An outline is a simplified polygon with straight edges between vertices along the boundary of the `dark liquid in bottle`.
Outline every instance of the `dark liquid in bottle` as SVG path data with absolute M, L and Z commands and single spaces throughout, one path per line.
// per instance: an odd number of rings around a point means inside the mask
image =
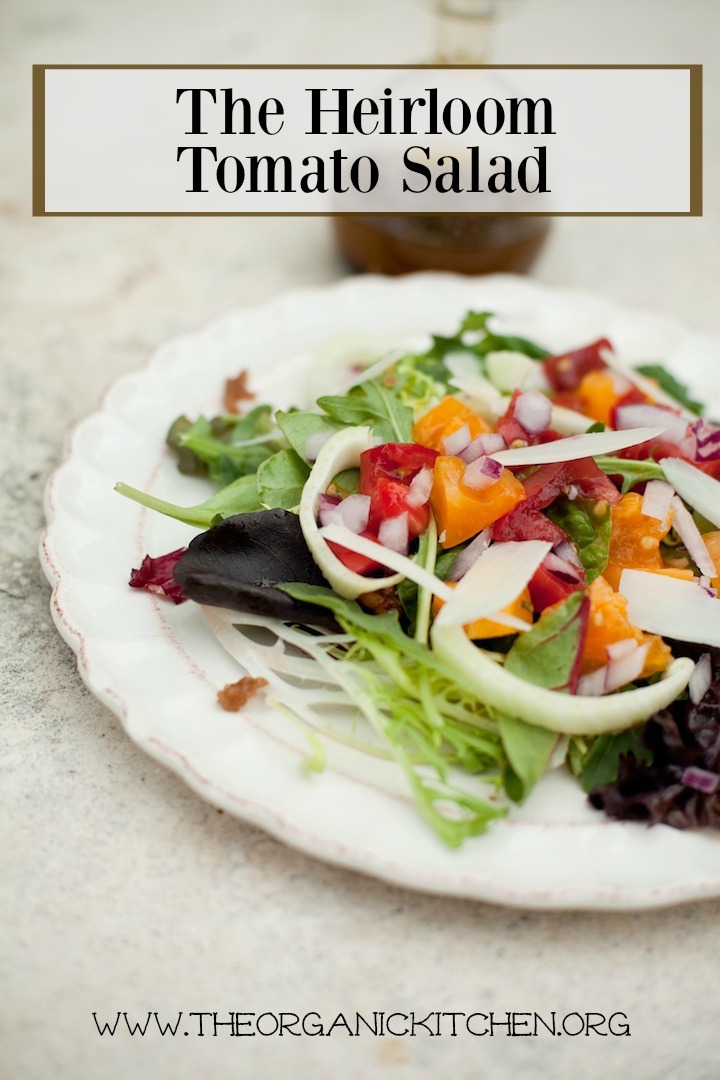
M 516 214 L 479 215 L 348 215 L 334 217 L 333 222 L 338 247 L 354 269 L 394 275 L 420 270 L 445 270 L 468 274 L 479 274 L 499 271 L 523 273 L 529 269 L 539 253 L 549 230 L 549 218 Z

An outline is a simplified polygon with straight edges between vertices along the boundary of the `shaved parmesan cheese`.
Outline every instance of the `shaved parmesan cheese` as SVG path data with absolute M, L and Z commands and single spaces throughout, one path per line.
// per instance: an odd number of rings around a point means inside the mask
M 669 512 L 675 494 L 672 486 L 661 480 L 651 480 L 646 485 L 641 508 L 642 514 L 662 522 L 666 526 L 669 521 Z
M 493 621 L 509 624 L 502 610 L 517 598 L 553 546 L 549 542 L 535 541 L 497 543 L 492 545 L 476 560 L 451 593 L 450 599 L 444 604 L 435 620 L 435 625 L 444 626 L 464 625 L 479 619 L 492 616 Z M 515 620 L 512 625 L 517 628 Z
M 408 557 L 365 537 L 356 535 L 344 527 L 336 524 L 331 524 L 319 530 L 320 537 L 325 541 L 330 541 L 397 571 L 398 575 L 409 579 L 447 601 L 453 596 L 454 591 L 441 580 Z M 375 579 L 362 578 L 365 584 L 375 583 Z
M 619 591 L 628 601 L 627 615 L 631 624 L 645 631 L 684 641 L 720 647 L 720 601 L 712 597 L 696 583 L 638 570 L 624 569 L 621 576 Z
M 720 528 L 720 482 L 689 463 L 677 458 L 664 458 L 659 462 L 667 479 L 681 497 L 717 527 Z
M 437 625 L 437 619 L 430 634 L 435 654 L 458 673 L 458 684 L 474 694 L 487 705 L 523 720 L 532 725 L 570 735 L 594 735 L 621 731 L 640 723 L 659 710 L 668 706 L 686 687 L 694 668 L 693 661 L 686 657 L 676 658 L 657 683 L 610 696 L 582 697 L 539 687 L 508 671 L 493 658 L 493 654 L 477 647 L 467 637 L 462 627 Z
M 367 427 L 352 427 L 343 429 L 332 436 L 320 450 L 317 459 L 303 488 L 299 510 L 299 517 L 304 537 L 311 555 L 328 582 L 337 594 L 348 599 L 354 599 L 361 594 L 386 588 L 398 584 L 403 574 L 380 577 L 365 577 L 350 571 L 332 551 L 321 534 L 317 519 L 321 498 L 334 478 L 339 472 L 358 465 L 361 453 L 375 445 L 371 430 Z M 351 537 L 355 536 L 348 528 L 334 525 Z M 385 558 L 381 565 L 391 565 Z M 382 553 L 387 550 L 376 545 Z M 354 550 L 349 544 L 342 545 Z
M 701 575 L 711 579 L 715 576 L 716 570 L 707 548 L 692 516 L 678 496 L 674 496 L 672 500 L 673 518 L 673 528 L 686 548 L 688 553 L 700 571 Z
M 659 427 L 644 427 L 620 432 L 608 431 L 578 435 L 546 443 L 498 452 L 490 455 L 496 460 L 507 466 L 517 467 L 543 464 L 574 460 L 612 453 L 659 437 L 665 428 Z

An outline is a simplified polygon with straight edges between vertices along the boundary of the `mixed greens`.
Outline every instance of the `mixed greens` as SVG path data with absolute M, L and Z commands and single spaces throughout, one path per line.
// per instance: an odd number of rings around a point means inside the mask
M 720 427 L 700 418 L 701 407 L 672 373 L 654 361 L 634 370 L 621 366 L 606 338 L 558 356 L 524 338 L 495 333 L 490 312 L 468 312 L 455 336 L 434 336 L 426 351 L 387 357 L 350 376 L 346 392 L 320 396 L 313 409 L 274 410 L 262 403 L 244 413 L 176 420 L 167 437 L 181 472 L 207 477 L 218 490 L 202 504 L 184 508 L 118 483 L 118 492 L 203 531 L 187 548 L 144 562 L 130 583 L 178 602 L 184 599 L 263 617 L 333 687 L 327 700 L 350 703 L 374 735 L 352 734 L 352 744 L 393 759 L 404 772 L 421 813 L 446 844 L 457 845 L 524 800 L 547 769 L 565 764 L 598 808 L 613 816 L 688 827 L 720 824 L 720 603 Z M 300 705 L 281 703 L 306 730 L 312 747 L 311 768 L 322 766 L 317 733 L 337 738 Z

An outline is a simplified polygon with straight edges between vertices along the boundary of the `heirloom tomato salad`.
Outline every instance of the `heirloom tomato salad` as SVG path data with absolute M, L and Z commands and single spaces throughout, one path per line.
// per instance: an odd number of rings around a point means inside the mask
M 597 809 L 612 817 L 687 828 L 720 827 L 720 424 L 703 416 L 703 405 L 656 359 L 628 368 L 605 338 L 555 356 L 533 341 L 495 332 L 491 313 L 468 312 L 454 336 L 433 336 L 428 348 L 334 371 L 346 391 L 319 397 L 311 409 L 277 410 L 255 401 L 245 373 L 227 382 L 223 413 L 211 419 L 178 417 L 167 436 L 181 471 L 207 477 L 216 491 L 202 504 L 183 508 L 118 483 L 120 493 L 201 530 L 186 549 L 146 558 L 129 583 L 178 603 L 188 600 L 260 618 L 293 648 L 300 680 L 281 707 L 308 735 L 307 767 L 320 770 L 330 737 L 393 760 L 404 772 L 420 812 L 446 843 L 456 846 L 525 799 L 546 770 L 566 766 Z M 331 728 L 303 705 L 303 687 L 316 669 L 329 706 L 342 701 L 359 719 L 350 733 Z M 218 693 L 223 707 L 237 710 L 255 693 L 272 694 L 266 679 L 245 677 Z

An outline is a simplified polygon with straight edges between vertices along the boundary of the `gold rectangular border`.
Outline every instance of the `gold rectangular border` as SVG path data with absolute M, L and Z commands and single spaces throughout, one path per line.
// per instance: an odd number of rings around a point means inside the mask
M 329 217 L 350 215 L 364 216 L 351 211 L 338 211 L 329 213 L 307 212 L 261 212 L 239 211 L 215 212 L 81 212 L 46 211 L 45 206 L 45 71 L 50 70 L 297 70 L 431 70 L 441 67 L 451 67 L 461 70 L 476 68 L 481 65 L 403 64 L 396 65 L 264 64 L 49 64 L 32 66 L 32 217 L 243 217 Z M 703 64 L 503 64 L 481 66 L 489 70 L 687 70 L 690 78 L 690 207 L 688 211 L 662 212 L 530 212 L 523 216 L 561 217 L 700 217 L 703 212 Z M 436 212 L 407 211 L 414 216 L 437 216 Z M 402 216 L 393 211 L 371 216 Z M 483 211 L 477 216 L 495 216 L 493 212 Z M 454 214 L 466 211 L 448 211 Z

